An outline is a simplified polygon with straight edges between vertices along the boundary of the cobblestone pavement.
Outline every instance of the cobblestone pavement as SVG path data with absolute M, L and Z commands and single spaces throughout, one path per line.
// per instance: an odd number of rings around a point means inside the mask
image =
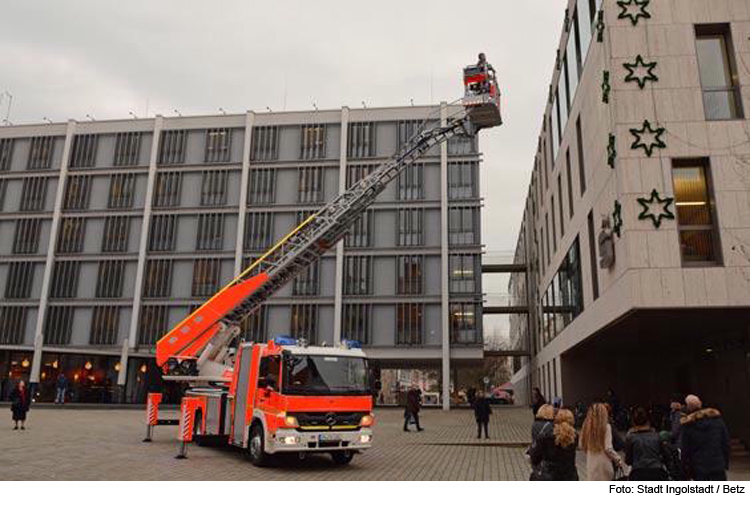
M 467 410 L 443 411 L 426 409 L 420 416 L 425 432 L 402 433 L 402 413 L 400 409 L 381 409 L 376 412 L 375 442 L 372 449 L 356 457 L 350 466 L 337 466 L 325 455 L 275 460 L 272 466 L 263 469 L 252 466 L 242 453 L 236 449 L 190 446 L 188 460 L 177 460 L 176 427 L 157 427 L 153 443 L 141 443 L 145 430 L 143 410 L 106 410 L 39 408 L 30 411 L 27 431 L 13 431 L 10 418 L 0 428 L 0 479 L 5 480 L 392 480 L 523 480 L 528 478 L 529 470 L 525 455 L 531 419 L 527 408 L 499 408 L 494 411 L 490 428 L 491 440 L 477 440 L 473 413 Z M 732 478 L 750 479 L 750 467 L 742 471 L 731 473 Z M 164 412 L 161 417 L 168 419 L 173 412 Z

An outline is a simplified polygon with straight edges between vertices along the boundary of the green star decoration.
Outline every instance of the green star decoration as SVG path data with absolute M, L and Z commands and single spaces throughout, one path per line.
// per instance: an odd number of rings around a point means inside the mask
M 625 78 L 625 82 L 637 82 L 640 89 L 644 89 L 647 81 L 658 82 L 658 77 L 654 74 L 654 70 L 657 66 L 657 62 L 652 62 L 646 63 L 641 55 L 638 54 L 634 63 L 624 63 L 623 65 L 626 70 L 628 70 L 628 74 Z
M 653 189 L 649 198 L 638 198 L 637 201 L 643 208 L 639 216 L 639 220 L 651 219 L 654 225 L 658 229 L 661 225 L 662 219 L 676 219 L 673 213 L 669 208 L 674 201 L 674 198 L 661 198 L 657 190 Z M 652 207 L 656 207 L 656 206 L 660 207 L 657 214 L 652 211 Z
M 661 138 L 665 132 L 665 128 L 660 127 L 653 129 L 649 121 L 644 119 L 643 127 L 640 129 L 630 129 L 631 134 L 635 137 L 635 140 L 631 146 L 631 149 L 635 150 L 642 147 L 645 151 L 648 157 L 651 157 L 655 148 L 666 149 L 666 144 Z
M 617 155 L 616 146 L 616 136 L 610 132 L 609 139 L 607 149 L 608 160 L 608 164 L 613 170 L 615 167 L 615 163 Z
M 650 0 L 617 0 L 617 5 L 622 9 L 618 16 L 618 19 L 624 19 L 629 18 L 634 26 L 637 26 L 639 18 L 650 19 L 651 15 L 646 9 L 650 2 Z
M 602 100 L 604 104 L 609 104 L 610 94 L 611 90 L 610 79 L 610 72 L 606 70 L 603 71 L 602 94 Z
M 623 224 L 622 215 L 622 207 L 621 203 L 616 199 L 614 203 L 613 222 L 613 231 L 620 239 Z

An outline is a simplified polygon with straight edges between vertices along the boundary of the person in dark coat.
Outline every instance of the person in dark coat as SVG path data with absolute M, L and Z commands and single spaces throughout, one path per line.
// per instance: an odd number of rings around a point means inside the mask
M 530 452 L 532 463 L 537 465 L 530 480 L 569 481 L 579 481 L 576 465 L 576 452 L 578 444 L 578 438 L 574 426 L 575 419 L 573 414 L 569 409 L 561 408 L 555 416 L 552 432 L 541 434 L 532 446 Z
M 404 424 L 403 429 L 405 432 L 409 432 L 408 425 L 413 420 L 419 433 L 424 429 L 420 426 L 419 417 L 419 411 L 421 407 L 421 392 L 418 388 L 414 387 L 407 392 L 406 402 L 406 406 L 404 414 Z
M 61 372 L 58 377 L 56 383 L 56 391 L 55 404 L 65 404 L 65 397 L 68 387 L 68 381 L 63 372 Z
M 674 444 L 670 431 L 662 431 L 659 435 L 661 443 L 662 455 L 662 459 L 669 476 L 669 481 L 683 481 L 685 478 L 682 468 L 679 449 Z
M 686 416 L 681 419 L 681 446 L 683 466 L 688 478 L 698 481 L 727 481 L 726 471 L 729 469 L 730 439 L 728 431 L 720 412 L 712 407 L 703 409 L 701 400 L 696 395 L 690 395 L 685 400 L 688 412 Z
M 10 394 L 12 418 L 15 424 L 14 430 L 18 430 L 20 421 L 20 429 L 25 430 L 25 424 L 26 416 L 30 406 L 30 394 L 23 381 L 19 381 L 16 387 L 12 390 Z
M 673 445 L 679 448 L 681 432 L 681 419 L 686 416 L 682 409 L 681 398 L 678 396 L 674 396 L 670 404 L 670 413 L 669 417 L 670 433 L 670 440 Z
M 634 481 L 668 481 L 668 474 L 662 458 L 662 449 L 660 437 L 654 428 L 650 426 L 648 415 L 644 408 L 639 407 L 634 411 L 633 418 L 634 426 L 628 432 L 625 442 L 626 463 L 632 467 L 628 479 Z
M 532 404 L 531 406 L 534 417 L 536 417 L 540 407 L 547 403 L 539 388 L 538 388 L 534 388 L 532 396 Z
M 484 429 L 485 438 L 489 440 L 488 430 L 489 420 L 492 413 L 489 401 L 485 396 L 484 392 L 478 390 L 474 404 L 474 411 L 477 427 L 478 439 L 481 439 L 482 429 Z

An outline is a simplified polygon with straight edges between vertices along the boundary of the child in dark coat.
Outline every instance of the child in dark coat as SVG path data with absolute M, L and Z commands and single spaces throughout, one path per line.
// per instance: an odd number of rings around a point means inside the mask
M 485 438 L 489 440 L 488 431 L 489 418 L 492 413 L 489 401 L 486 397 L 484 393 L 480 391 L 477 394 L 474 404 L 474 411 L 477 424 L 478 435 L 477 438 L 480 439 L 482 435 L 482 429 L 484 429 Z

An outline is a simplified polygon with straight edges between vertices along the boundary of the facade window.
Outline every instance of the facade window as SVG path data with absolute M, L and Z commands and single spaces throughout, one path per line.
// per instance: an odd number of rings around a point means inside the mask
M 324 201 L 324 168 L 320 167 L 306 167 L 298 169 L 298 203 L 319 203 Z
M 478 244 L 479 240 L 479 232 L 478 228 L 479 222 L 479 209 L 475 207 L 451 207 L 449 210 L 449 245 L 471 245 Z
M 175 171 L 157 172 L 153 198 L 153 204 L 154 208 L 161 208 L 178 207 L 180 204 L 182 173 Z
M 228 128 L 217 128 L 213 129 L 208 129 L 206 133 L 205 160 L 206 163 L 223 163 L 230 162 L 232 134 L 232 129 Z
M 675 203 L 677 215 L 677 221 L 683 265 L 692 265 L 717 264 L 721 262 L 720 244 L 710 184 L 708 159 L 698 160 L 673 160 L 672 176 L 675 196 Z
M 398 122 L 398 134 L 397 141 L 399 150 L 403 149 L 407 143 L 423 130 L 425 126 L 423 121 L 419 120 L 406 120 Z
M 221 260 L 217 259 L 199 259 L 194 262 L 193 278 L 192 285 L 192 297 L 209 297 L 216 293 L 219 288 L 221 267 Z
M 218 213 L 208 213 L 198 215 L 198 223 L 196 243 L 196 251 L 217 251 L 223 249 L 224 219 L 224 214 Z
M 349 189 L 357 183 L 362 180 L 366 177 L 369 176 L 376 167 L 372 165 L 347 165 L 346 184 L 346 188 Z
M 227 196 L 228 170 L 204 170 L 202 174 L 201 199 L 201 206 L 222 206 L 227 204 Z
M 4 306 L 0 308 L 0 344 L 11 345 L 18 345 L 23 343 L 26 327 L 26 319 L 28 307 Z
M 596 247 L 597 240 L 595 236 L 595 231 L 593 215 L 593 210 L 591 210 L 588 215 L 587 221 L 588 225 L 589 250 L 592 281 L 592 292 L 594 301 L 598 299 L 599 295 L 598 270 Z
M 400 346 L 418 346 L 424 343 L 424 313 L 425 309 L 424 304 L 416 303 L 401 303 L 396 305 L 396 343 Z
M 23 218 L 16 221 L 13 249 L 13 254 L 34 254 L 38 252 L 41 227 L 41 218 Z
M 96 159 L 98 143 L 98 134 L 80 134 L 74 136 L 71 150 L 70 163 L 70 168 L 89 168 L 94 167 L 96 163 Z
M 248 196 L 247 205 L 260 204 L 271 204 L 275 202 L 276 188 L 276 169 L 270 168 L 259 169 L 255 168 L 250 170 Z
M 564 218 L 564 207 L 563 202 L 562 181 L 562 173 L 558 174 L 557 183 L 559 204 L 560 229 L 560 234 L 561 240 L 565 236 Z
M 4 208 L 4 204 L 7 186 L 7 180 L 3 179 L 4 180 L 0 180 L 0 212 L 2 212 Z
M 583 139 L 581 120 L 579 116 L 576 123 L 577 138 L 578 158 L 579 179 L 580 189 L 580 195 L 583 196 L 586 190 L 586 185 L 585 162 Z
M 77 294 L 78 284 L 80 269 L 80 261 L 55 261 L 53 268 L 52 278 L 50 286 L 50 297 L 55 298 L 75 298 Z
M 322 124 L 311 124 L 302 126 L 301 131 L 301 140 L 300 159 L 306 160 L 317 159 L 324 159 L 326 156 L 326 126 Z
M 125 273 L 125 260 L 105 260 L 99 262 L 96 292 L 96 298 L 121 298 L 123 293 L 123 285 Z
M 244 240 L 244 250 L 265 250 L 271 246 L 273 231 L 273 214 L 268 212 L 255 212 L 247 214 L 245 225 Z
M 370 343 L 371 329 L 372 305 L 368 304 L 344 304 L 342 312 L 342 336 L 347 339 L 353 341 L 358 341 L 361 345 L 366 345 Z
M 161 133 L 159 142 L 158 165 L 177 165 L 184 164 L 185 158 L 187 139 L 187 130 L 166 130 Z
M 108 208 L 113 209 L 128 209 L 133 207 L 135 191 L 135 174 L 130 174 L 121 173 L 119 174 L 114 174 L 110 176 L 110 183 L 108 201 Z
M 61 220 L 60 230 L 58 238 L 57 253 L 79 253 L 83 251 L 84 240 L 86 225 L 86 218 L 80 217 L 66 217 Z
M 397 199 L 400 201 L 416 201 L 424 199 L 424 176 L 425 168 L 423 163 L 413 163 L 408 166 L 398 175 L 397 188 Z
M 91 191 L 91 175 L 75 175 L 68 177 L 66 184 L 66 189 L 63 202 L 63 211 L 80 211 L 88 208 Z
M 349 229 L 349 231 L 345 239 L 345 246 L 357 248 L 370 247 L 371 245 L 371 234 L 373 222 L 373 213 L 371 210 L 365 210 L 362 214 L 360 218 L 355 221 Z
M 47 183 L 48 177 L 25 177 L 23 181 L 20 202 L 20 211 L 40 211 L 44 209 L 46 198 Z
M 240 325 L 240 336 L 245 342 L 262 343 L 268 339 L 266 336 L 267 310 L 267 306 L 262 306 L 244 318 Z
M 556 227 L 557 222 L 555 204 L 555 198 L 553 193 L 551 199 L 551 203 L 550 208 L 552 215 L 552 242 L 553 248 L 552 252 L 553 256 L 556 252 L 557 246 L 557 225 Z
M 478 279 L 481 273 L 478 256 L 470 254 L 452 254 L 449 259 L 449 274 L 450 292 L 457 294 L 478 293 L 479 285 Z
M 546 246 L 547 261 L 546 264 L 551 263 L 552 253 L 550 250 L 550 241 L 549 237 L 550 232 L 549 223 L 549 217 L 547 213 L 545 213 L 545 227 L 543 231 L 544 239 Z
M 0 172 L 9 171 L 12 158 L 14 143 L 14 139 L 10 138 L 0 139 Z
M 481 305 L 474 303 L 450 303 L 450 338 L 451 344 L 476 344 L 481 342 L 480 329 L 478 325 L 480 319 Z
M 155 345 L 156 341 L 162 337 L 168 330 L 168 321 L 169 307 L 161 305 L 144 305 L 141 310 L 138 334 L 138 344 L 141 346 L 148 346 Z
M 347 156 L 350 158 L 361 158 L 374 157 L 376 153 L 375 143 L 376 139 L 375 123 L 371 122 L 355 122 L 348 125 L 348 149 Z
M 44 344 L 49 345 L 68 345 L 70 341 L 74 316 L 74 308 L 62 306 L 50 306 L 47 311 L 44 328 Z
M 424 209 L 411 208 L 413 209 L 399 209 L 397 212 L 398 229 L 397 246 L 420 246 L 424 245 L 424 236 L 423 232 L 424 218 Z
M 569 214 L 569 218 L 572 219 L 574 215 L 573 188 L 572 184 L 571 169 L 571 163 L 570 150 L 568 150 L 566 154 L 566 167 L 567 189 L 568 194 Z
M 703 98 L 706 120 L 722 120 L 743 118 L 743 112 L 736 65 L 730 27 L 727 23 L 719 25 L 695 25 L 696 42 L 699 72 L 703 94 Z
M 153 260 L 148 260 L 146 264 L 146 276 L 142 295 L 146 298 L 163 298 L 171 296 L 173 264 L 173 260 L 165 259 L 157 259 Z
M 102 253 L 126 252 L 128 248 L 130 218 L 123 216 L 113 216 L 105 218 L 104 228 L 104 232 L 102 240 Z
M 583 310 L 583 301 L 579 241 L 577 236 L 544 294 L 542 307 L 543 315 L 543 334 L 545 346 L 567 327 Z
M 278 151 L 279 129 L 277 126 L 258 126 L 253 128 L 251 156 L 251 161 L 270 161 L 278 159 Z
M 298 296 L 311 296 L 318 295 L 319 291 L 320 260 L 316 260 L 305 269 L 298 275 L 295 278 L 293 282 L 293 295 Z
M 448 191 L 450 199 L 469 199 L 478 197 L 477 181 L 478 167 L 476 162 L 473 161 L 469 162 L 453 162 L 448 164 Z
M 356 296 L 369 295 L 372 293 L 373 259 L 371 256 L 344 256 L 343 279 L 344 283 L 343 294 L 349 296 Z
M 49 169 L 51 166 L 54 147 L 54 137 L 48 136 L 40 136 L 31 138 L 31 142 L 27 164 L 27 169 L 32 170 Z
M 397 274 L 397 294 L 402 295 L 421 295 L 424 291 L 424 256 L 418 255 L 409 255 L 405 256 L 396 256 Z
M 453 156 L 472 155 L 478 152 L 477 136 L 470 136 L 463 134 L 458 134 L 449 139 L 447 150 L 449 156 Z
M 309 343 L 313 345 L 317 343 L 317 324 L 318 306 L 313 304 L 295 304 L 291 306 L 291 321 L 290 325 L 291 335 L 296 338 L 302 338 L 307 339 Z
M 11 262 L 8 266 L 8 270 L 5 291 L 5 298 L 10 299 L 30 299 L 35 269 L 35 264 L 32 262 Z
M 90 335 L 90 345 L 115 345 L 117 342 L 117 335 L 119 328 L 119 324 L 120 308 L 116 306 L 95 306 L 93 310 Z
M 142 133 L 138 132 L 127 132 L 125 133 L 116 133 L 115 148 L 113 162 L 113 166 L 118 167 L 138 166 Z
M 173 215 L 160 215 L 152 217 L 150 230 L 149 249 L 152 252 L 165 252 L 174 250 L 176 237 L 177 225 L 177 216 Z

